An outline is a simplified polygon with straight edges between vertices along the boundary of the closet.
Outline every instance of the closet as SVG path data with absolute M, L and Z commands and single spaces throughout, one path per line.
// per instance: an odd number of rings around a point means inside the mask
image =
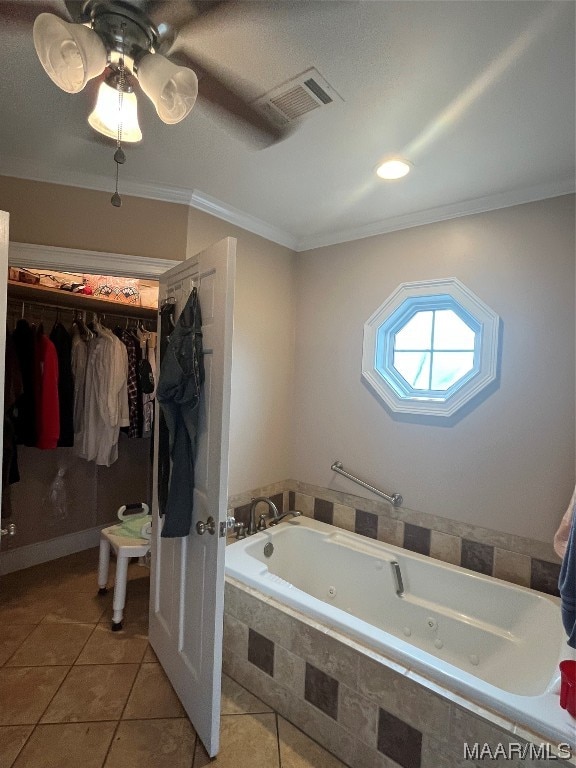
M 109 465 L 81 457 L 76 434 L 74 447 L 69 445 L 46 448 L 17 444 L 17 462 L 20 479 L 9 486 L 9 499 L 3 502 L 3 522 L 15 523 L 17 534 L 3 539 L 3 552 L 11 559 L 10 570 L 44 561 L 97 544 L 99 528 L 114 521 L 117 509 L 123 504 L 139 501 L 150 503 L 152 488 L 152 441 L 150 429 L 145 429 L 142 412 L 139 430 L 122 430 L 118 438 L 118 457 Z M 100 325 L 116 334 L 117 338 L 127 334 L 144 340 L 142 345 L 146 350 L 146 338 L 152 338 L 148 346 L 153 346 L 157 323 L 157 307 L 145 307 L 127 300 L 123 303 L 108 299 L 43 285 L 35 285 L 8 280 L 7 333 L 11 334 L 23 319 L 36 335 L 41 327 L 48 338 L 56 325 L 70 335 L 75 325 L 77 333 L 87 334 L 97 333 Z M 150 401 L 152 396 L 140 393 L 140 405 Z M 146 281 L 146 287 L 153 285 L 153 281 Z M 125 300 L 132 289 L 127 287 Z M 127 280 L 129 286 L 139 282 Z

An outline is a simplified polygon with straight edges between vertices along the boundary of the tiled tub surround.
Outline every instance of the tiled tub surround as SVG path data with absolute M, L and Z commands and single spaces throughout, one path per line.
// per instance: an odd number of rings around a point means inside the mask
M 226 574 L 344 634 L 470 700 L 494 710 L 511 721 L 529 727 L 552 740 L 576 742 L 576 723 L 559 705 L 559 696 L 554 691 L 560 659 L 574 657 L 567 644 L 556 600 L 532 591 L 475 574 L 381 542 L 374 542 L 314 520 L 300 518 L 244 540 L 227 549 Z M 248 661 L 266 658 L 266 671 L 273 669 L 273 650 L 256 625 L 250 637 Z M 404 597 L 398 597 L 391 562 L 399 563 L 404 583 Z M 310 690 L 330 687 L 323 678 L 309 685 Z M 271 543 L 271 553 L 263 548 Z
M 488 763 L 516 768 L 527 765 L 565 768 L 576 763 L 576 759 L 554 759 L 554 745 L 544 747 L 552 757 L 548 761 L 535 758 L 544 752 L 528 753 L 528 757 L 520 757 L 517 751 L 533 745 L 542 750 L 542 738 L 438 685 L 412 670 L 338 632 L 319 623 L 228 576 L 226 586 L 224 625 L 224 672 L 243 685 L 353 768 L 470 768 L 487 764 L 487 760 L 475 760 L 464 754 L 465 744 L 471 749 L 488 744 L 493 753 L 502 748 L 512 757 Z
M 383 501 L 374 501 L 357 496 L 292 480 L 285 480 L 229 498 L 229 506 L 236 519 L 247 523 L 251 497 L 262 495 L 271 497 L 280 510 L 297 509 L 307 516 L 365 536 L 398 546 L 513 583 L 554 595 L 558 594 L 557 586 L 560 562 L 553 550 L 552 545 L 519 536 L 496 531 L 401 507 L 395 508 Z M 264 505 L 257 511 L 268 511 Z

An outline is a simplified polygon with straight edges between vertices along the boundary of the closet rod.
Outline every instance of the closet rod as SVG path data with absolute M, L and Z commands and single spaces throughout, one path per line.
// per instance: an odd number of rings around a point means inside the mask
M 8 309 L 10 312 L 10 305 L 16 306 L 20 309 L 27 306 L 58 310 L 60 312 L 69 312 L 77 314 L 84 312 L 91 312 L 99 316 L 118 318 L 140 320 L 146 322 L 155 319 L 149 316 L 140 315 L 135 312 L 130 311 L 130 305 L 121 305 L 125 308 L 123 312 L 118 312 L 110 311 L 106 308 L 95 309 L 91 307 L 85 307 L 63 306 L 59 304 L 48 303 L 40 300 L 29 299 L 25 300 L 18 299 L 14 297 L 7 297 Z M 135 309 L 140 309 L 140 307 L 135 307 Z

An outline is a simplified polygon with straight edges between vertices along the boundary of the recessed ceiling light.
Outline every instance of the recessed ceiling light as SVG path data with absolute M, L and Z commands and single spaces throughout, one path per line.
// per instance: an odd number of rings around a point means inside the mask
M 408 174 L 411 168 L 410 164 L 406 161 L 398 159 L 390 159 L 381 164 L 377 169 L 376 172 L 379 177 L 389 180 L 399 179 Z

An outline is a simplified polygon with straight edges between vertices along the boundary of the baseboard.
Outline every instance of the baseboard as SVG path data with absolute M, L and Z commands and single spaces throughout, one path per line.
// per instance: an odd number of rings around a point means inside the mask
M 87 549 L 98 546 L 100 538 L 101 527 L 95 527 L 14 549 L 6 549 L 0 553 L 0 576 L 46 562 Z

